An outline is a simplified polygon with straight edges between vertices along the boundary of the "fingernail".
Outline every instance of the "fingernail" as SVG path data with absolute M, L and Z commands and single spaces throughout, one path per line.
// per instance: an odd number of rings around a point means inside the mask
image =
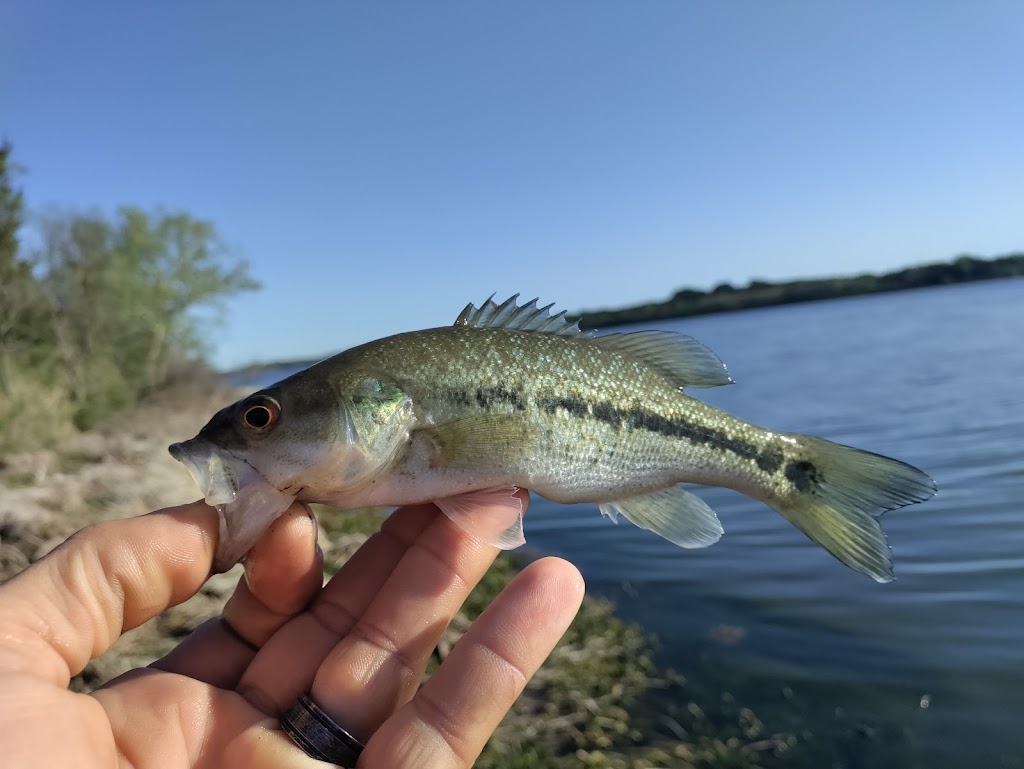
M 254 591 L 255 579 L 255 575 L 257 559 L 246 558 L 244 562 L 244 568 L 243 577 L 250 589 L 250 591 Z

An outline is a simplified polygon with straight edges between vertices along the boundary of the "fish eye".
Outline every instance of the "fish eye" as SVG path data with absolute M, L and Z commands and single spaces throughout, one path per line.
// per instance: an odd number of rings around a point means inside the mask
M 269 428 L 276 422 L 280 415 L 280 406 L 274 399 L 265 396 L 261 396 L 248 405 L 242 416 L 243 424 L 251 431 L 259 433 Z

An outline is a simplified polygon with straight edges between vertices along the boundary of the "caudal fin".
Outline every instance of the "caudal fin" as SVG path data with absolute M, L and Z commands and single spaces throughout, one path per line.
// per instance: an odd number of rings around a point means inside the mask
M 793 436 L 806 453 L 803 459 L 788 462 L 783 469 L 789 490 L 771 502 L 775 509 L 844 564 L 882 583 L 894 579 L 891 551 L 877 519 L 884 512 L 929 499 L 936 493 L 936 485 L 925 473 L 903 462 L 824 440 L 801 435 Z

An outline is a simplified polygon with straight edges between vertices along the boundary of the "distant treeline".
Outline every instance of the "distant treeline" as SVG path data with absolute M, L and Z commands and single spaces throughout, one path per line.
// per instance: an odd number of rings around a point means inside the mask
M 685 288 L 678 291 L 667 301 L 644 304 L 620 309 L 585 311 L 569 316 L 580 321 L 581 328 L 590 329 L 715 313 L 943 285 L 1012 277 L 1024 276 L 1024 254 L 1019 253 L 988 259 L 965 255 L 948 262 L 923 265 L 881 275 L 863 274 L 858 276 L 800 280 L 776 283 L 754 279 L 746 287 L 735 287 L 727 283 L 720 284 L 710 291 Z M 256 363 L 226 372 L 240 382 L 252 383 L 269 373 L 285 369 L 299 370 L 319 361 L 322 357 L 316 358 Z
M 687 288 L 680 289 L 669 300 L 616 309 L 585 311 L 579 314 L 581 328 L 596 328 L 763 307 L 1002 278 L 1024 276 L 1024 253 L 1015 253 L 997 258 L 987 259 L 968 255 L 960 256 L 951 261 L 922 265 L 880 275 L 866 274 L 850 277 L 819 278 L 774 283 L 761 280 L 752 280 L 747 286 L 737 287 L 724 282 L 709 291 Z
M 217 308 L 222 298 L 257 287 L 244 262 L 233 258 L 211 224 L 184 213 L 148 212 L 132 207 L 121 208 L 114 217 L 90 213 L 51 213 L 32 217 L 31 247 L 22 242 L 25 226 L 24 204 L 9 144 L 0 144 L 0 451 L 26 449 L 51 442 L 73 427 L 86 428 L 167 383 L 176 367 L 201 357 L 205 327 L 194 313 L 197 308 Z

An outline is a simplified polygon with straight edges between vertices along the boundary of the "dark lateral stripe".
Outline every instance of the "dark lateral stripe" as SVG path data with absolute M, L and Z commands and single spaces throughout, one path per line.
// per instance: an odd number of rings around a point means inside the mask
M 481 408 L 487 408 L 496 403 L 509 404 L 517 410 L 525 410 L 526 404 L 517 391 L 504 385 L 500 384 L 494 387 L 483 387 L 472 389 L 454 389 L 449 392 L 451 400 L 464 406 L 476 405 Z
M 784 459 L 780 451 L 774 450 L 760 451 L 756 445 L 730 436 L 726 432 L 678 418 L 668 418 L 637 405 L 624 409 L 606 402 L 595 403 L 591 409 L 583 400 L 569 397 L 542 397 L 537 399 L 537 406 L 550 414 L 561 408 L 574 417 L 586 417 L 591 415 L 598 420 L 618 429 L 624 426 L 656 433 L 668 437 L 683 439 L 692 443 L 704 445 L 729 451 L 744 459 L 753 461 L 765 472 L 774 473 L 782 466 Z
M 576 418 L 585 418 L 590 416 L 617 429 L 625 426 L 729 451 L 744 459 L 754 461 L 761 470 L 770 473 L 778 471 L 785 462 L 781 451 L 770 449 L 762 452 L 756 445 L 730 436 L 726 432 L 677 418 L 668 418 L 637 405 L 623 409 L 607 402 L 597 402 L 591 407 L 581 398 L 542 396 L 536 399 L 536 405 L 550 415 L 560 408 Z M 526 408 L 526 399 L 514 388 L 500 384 L 493 387 L 451 390 L 449 395 L 453 401 L 465 406 L 475 405 L 482 409 L 498 404 L 507 404 L 520 411 Z

